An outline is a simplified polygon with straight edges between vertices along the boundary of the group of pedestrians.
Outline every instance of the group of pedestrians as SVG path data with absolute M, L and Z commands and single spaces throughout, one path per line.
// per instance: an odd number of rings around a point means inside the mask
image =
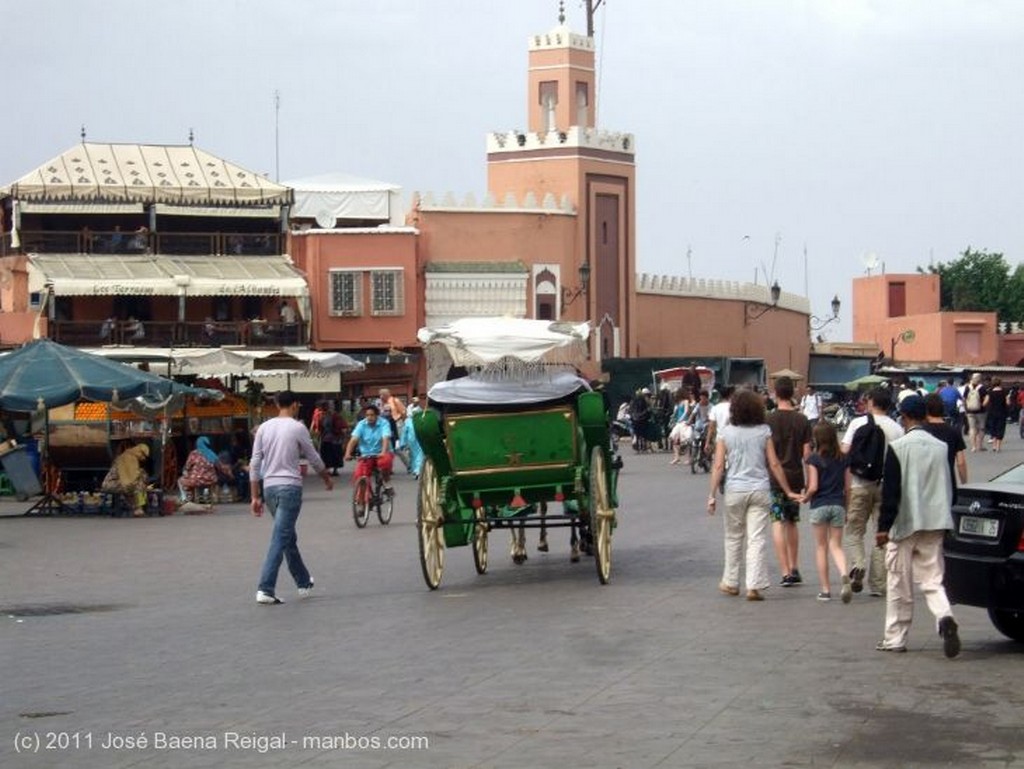
M 807 504 L 814 535 L 820 601 L 832 600 L 830 560 L 840 576 L 840 599 L 846 604 L 867 585 L 870 596 L 886 597 L 884 636 L 876 648 L 880 651 L 904 652 L 913 612 L 912 583 L 918 582 L 937 623 L 947 657 L 959 654 L 959 632 L 943 588 L 942 537 L 953 526 L 951 507 L 957 475 L 961 483 L 967 480 L 963 438 L 944 423 L 942 397 L 913 395 L 899 402 L 899 423 L 889 417 L 892 393 L 883 387 L 869 392 L 866 413 L 852 421 L 841 439 L 833 425 L 821 418 L 820 402 L 795 401 L 793 380 L 782 376 L 774 382 L 775 410 L 766 414 L 765 398 L 750 390 L 738 390 L 723 402 L 728 413 L 715 415 L 715 450 L 707 508 L 714 516 L 720 489 L 724 491 L 724 565 L 719 590 L 729 596 L 739 596 L 740 570 L 744 572 L 746 600 L 761 601 L 770 582 L 766 555 L 769 526 L 782 575 L 781 586 L 792 587 L 803 583 L 798 567 L 800 505 Z M 870 527 L 877 533 L 869 553 L 864 540 Z M 810 410 L 819 416 L 813 423 L 805 414 Z
M 942 399 L 945 421 L 967 434 L 970 452 L 982 452 L 987 450 L 986 443 L 991 443 L 993 451 L 1000 453 L 1005 434 L 1007 422 L 1019 417 L 1024 406 L 1024 389 L 1016 385 L 1007 390 L 1000 377 L 985 377 L 979 372 L 975 372 L 958 386 L 950 379 L 939 383 L 935 391 Z

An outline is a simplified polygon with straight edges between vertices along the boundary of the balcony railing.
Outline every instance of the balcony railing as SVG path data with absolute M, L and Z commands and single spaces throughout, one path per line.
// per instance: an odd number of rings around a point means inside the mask
M 50 338 L 62 344 L 77 346 L 119 345 L 165 347 L 205 347 L 240 346 L 275 349 L 287 346 L 305 346 L 308 342 L 307 324 L 299 322 L 293 323 L 262 321 L 216 322 L 204 321 L 147 321 L 143 322 L 90 320 L 76 321 L 49 321 Z
M 115 231 L 97 232 L 86 230 L 76 232 L 62 231 L 19 231 L 21 253 L 141 254 L 192 255 L 237 255 L 250 256 L 283 254 L 284 236 L 280 233 L 259 233 L 209 232 L 197 233 L 181 232 Z M 14 253 L 10 243 L 10 234 L 6 233 L 3 239 L 3 253 Z

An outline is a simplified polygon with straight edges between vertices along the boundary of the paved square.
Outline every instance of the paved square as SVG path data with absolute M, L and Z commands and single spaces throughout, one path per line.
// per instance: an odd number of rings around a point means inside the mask
M 507 534 L 493 534 L 490 573 L 477 577 L 468 548 L 449 550 L 441 590 L 428 592 L 419 573 L 413 479 L 399 475 L 393 524 L 354 528 L 347 477 L 329 494 L 317 479 L 308 479 L 299 545 L 316 581 L 316 596 L 301 602 L 284 567 L 278 584 L 284 606 L 266 607 L 255 604 L 256 579 L 270 533 L 269 519 L 253 519 L 244 505 L 221 505 L 213 515 L 138 519 L 5 517 L 0 520 L 0 660 L 0 767 L 477 767 L 1024 766 L 1024 702 L 1019 681 L 1024 649 L 998 635 L 982 610 L 957 607 L 964 649 L 960 659 L 946 660 L 924 604 L 919 601 L 907 655 L 881 655 L 872 650 L 882 630 L 883 603 L 862 593 L 850 605 L 817 603 L 809 523 L 801 522 L 802 588 L 769 590 L 766 602 L 754 604 L 717 593 L 722 557 L 721 521 L 703 510 L 709 476 L 670 466 L 664 453 L 637 457 L 627 451 L 610 586 L 599 586 L 592 559 L 569 563 L 567 531 L 553 531 L 551 553 L 536 553 L 536 532 L 529 533 L 529 561 L 514 567 L 507 555 Z M 969 455 L 972 477 L 984 478 L 1024 457 L 1015 434 L 1003 455 Z M 27 506 L 5 500 L 1 511 L 12 514 Z

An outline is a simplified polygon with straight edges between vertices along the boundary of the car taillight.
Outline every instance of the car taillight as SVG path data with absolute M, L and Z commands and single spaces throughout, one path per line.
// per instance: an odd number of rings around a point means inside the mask
M 1017 552 L 1024 552 L 1024 530 L 1022 530 L 1021 536 L 1018 543 L 1017 548 Z

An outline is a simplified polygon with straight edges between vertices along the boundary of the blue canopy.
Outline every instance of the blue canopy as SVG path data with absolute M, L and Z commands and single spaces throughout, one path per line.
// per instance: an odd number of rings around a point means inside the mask
M 40 339 L 26 344 L 13 352 L 0 356 L 0 408 L 11 411 L 34 411 L 41 406 L 51 408 L 82 400 L 102 402 L 124 401 L 133 398 L 164 399 L 173 394 L 211 394 L 206 390 L 188 387 L 142 370 L 45 339 Z

